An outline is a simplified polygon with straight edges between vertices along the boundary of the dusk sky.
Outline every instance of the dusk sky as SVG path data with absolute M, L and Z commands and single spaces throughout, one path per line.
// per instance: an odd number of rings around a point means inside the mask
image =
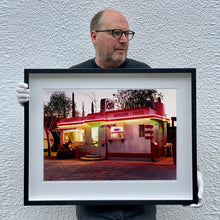
M 86 115 L 91 112 L 91 102 L 93 101 L 95 105 L 95 101 L 96 103 L 96 107 L 95 112 L 99 112 L 100 110 L 100 100 L 103 98 L 107 98 L 114 99 L 113 95 L 112 94 L 116 93 L 118 89 L 57 89 L 59 90 L 51 89 L 45 89 L 43 95 L 44 104 L 48 102 L 53 92 L 58 91 L 64 91 L 67 97 L 72 98 L 72 92 L 74 92 L 76 106 L 76 110 L 82 113 L 82 104 L 84 101 L 84 105 L 85 115 Z M 165 106 L 165 111 L 167 115 L 168 118 L 172 117 L 176 117 L 176 89 L 157 89 L 158 92 L 163 94 L 163 102 Z

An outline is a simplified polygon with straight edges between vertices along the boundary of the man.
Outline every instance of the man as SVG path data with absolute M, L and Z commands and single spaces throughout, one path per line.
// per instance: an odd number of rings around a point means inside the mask
M 128 23 L 126 19 L 120 12 L 112 10 L 105 10 L 96 14 L 91 21 L 90 28 L 91 36 L 91 40 L 94 45 L 96 54 L 94 59 L 91 59 L 70 68 L 150 68 L 147 64 L 143 63 L 127 58 L 127 54 L 129 45 L 129 41 L 133 38 L 135 33 L 129 29 Z M 78 220 L 84 220 L 115 219 L 128 219 L 139 220 L 156 219 L 156 205 L 150 205 L 146 206 L 142 205 L 128 206 L 118 206 L 76 206 L 76 211 Z M 29 101 L 29 94 L 28 85 L 21 83 L 20 82 L 17 91 L 18 102 L 23 103 Z M 202 199 L 203 187 L 199 187 L 200 189 L 199 199 L 203 200 Z M 201 179 L 199 178 L 200 182 L 199 186 L 203 184 Z
M 129 30 L 129 26 L 127 21 L 125 17 L 120 13 L 116 11 L 110 10 L 106 10 L 100 12 L 95 15 L 91 21 L 90 26 L 91 40 L 94 45 L 96 54 L 95 59 L 93 59 L 72 67 L 70 68 L 151 68 L 147 64 L 135 61 L 127 58 L 127 54 L 128 50 L 129 42 L 133 38 L 135 33 L 133 31 Z

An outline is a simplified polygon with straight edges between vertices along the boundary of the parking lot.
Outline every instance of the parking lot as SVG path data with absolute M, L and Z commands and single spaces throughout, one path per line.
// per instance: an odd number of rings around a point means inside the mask
M 59 160 L 54 157 L 45 157 L 44 162 L 44 180 L 49 181 L 56 180 L 54 181 L 65 180 L 176 180 L 176 165 L 174 165 L 172 157 L 168 157 L 161 160 L 157 162 L 129 161 L 113 160 L 91 161 L 82 161 L 77 159 L 71 159 Z

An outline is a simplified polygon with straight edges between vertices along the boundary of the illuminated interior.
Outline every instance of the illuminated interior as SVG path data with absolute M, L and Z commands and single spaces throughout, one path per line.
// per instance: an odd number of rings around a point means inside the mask
M 124 136 L 124 128 L 122 127 L 111 127 L 111 131 L 110 129 L 111 134 L 111 138 L 123 138 Z
M 92 146 L 98 146 L 98 127 L 92 127 L 91 130 L 92 142 Z
M 64 142 L 68 142 L 70 140 L 72 142 L 80 142 L 85 141 L 85 133 L 83 129 L 79 129 L 75 130 L 64 131 L 64 136 L 63 134 L 64 140 Z

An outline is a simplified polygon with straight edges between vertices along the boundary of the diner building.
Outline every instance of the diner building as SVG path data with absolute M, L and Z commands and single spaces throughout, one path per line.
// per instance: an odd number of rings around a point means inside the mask
M 74 117 L 60 120 L 57 124 L 57 129 L 60 133 L 60 146 L 66 143 L 70 143 L 72 147 L 76 149 L 77 157 L 86 160 L 95 159 L 121 159 L 125 158 L 129 159 L 136 158 L 150 160 L 158 158 L 164 155 L 164 147 L 167 142 L 167 122 L 169 121 L 164 111 L 164 104 L 159 101 L 150 101 L 143 107 L 119 110 L 114 110 L 114 102 L 109 99 L 101 99 L 100 112 L 88 114 L 87 116 L 81 117 Z

